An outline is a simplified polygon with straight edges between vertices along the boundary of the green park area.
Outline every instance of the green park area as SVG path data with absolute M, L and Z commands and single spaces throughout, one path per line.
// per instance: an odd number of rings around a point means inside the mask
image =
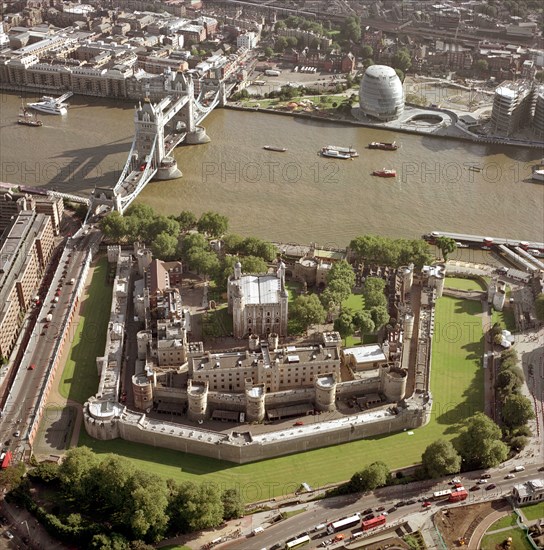
M 223 488 L 238 487 L 245 501 L 250 502 L 293 493 L 303 481 L 315 488 L 349 479 L 354 472 L 375 461 L 383 459 L 391 469 L 406 467 L 419 462 L 426 447 L 440 437 L 450 439 L 457 435 L 464 419 L 483 408 L 483 383 L 481 361 L 483 350 L 483 340 L 479 302 L 443 297 L 438 300 L 435 321 L 435 336 L 433 345 L 431 386 L 434 402 L 432 419 L 427 426 L 413 431 L 373 437 L 353 442 L 243 465 L 133 443 L 122 440 L 100 441 L 92 439 L 82 429 L 79 444 L 88 446 L 98 453 L 117 453 L 133 461 L 137 467 L 178 481 L 215 482 Z M 101 307 L 101 326 L 106 326 L 110 308 Z M 103 347 L 96 350 L 98 355 L 102 353 Z M 90 363 L 94 364 L 94 354 Z
M 498 520 L 489 527 L 488 532 L 491 532 L 508 527 L 513 527 L 517 525 L 517 514 L 512 513 Z
M 512 528 L 512 529 L 487 535 L 483 537 L 480 547 L 481 550 L 495 550 L 511 536 L 512 542 L 510 548 L 517 550 L 532 550 L 533 547 L 531 546 L 526 537 L 524 532 L 519 528 Z
M 447 277 L 445 283 L 445 287 L 461 290 L 470 291 L 483 291 L 487 290 L 486 286 L 480 281 L 476 279 L 472 279 L 457 277 Z
M 90 286 L 87 293 L 80 306 L 79 321 L 72 335 L 72 342 L 70 352 L 64 368 L 59 386 L 59 393 L 64 397 L 82 404 L 92 395 L 96 393 L 99 381 L 96 364 L 96 357 L 103 356 L 110 311 L 110 307 L 112 296 L 112 286 L 108 282 L 108 265 L 107 258 L 102 258 L 95 266 Z
M 532 521 L 538 519 L 544 519 L 544 502 L 540 502 L 535 504 L 522 507 L 520 510 L 528 521 Z

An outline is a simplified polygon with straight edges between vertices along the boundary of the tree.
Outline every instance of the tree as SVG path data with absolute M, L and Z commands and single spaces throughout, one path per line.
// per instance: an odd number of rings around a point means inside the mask
M 507 396 L 518 391 L 523 384 L 525 380 L 523 372 L 518 366 L 512 366 L 508 368 L 503 368 L 502 365 L 497 375 L 495 387 L 501 395 L 503 399 Z
M 378 461 L 371 464 L 359 472 L 357 472 L 352 476 L 350 485 L 351 485 L 354 491 L 372 491 L 379 487 L 386 485 L 389 481 L 391 476 L 388 466 L 384 462 Z
M 219 488 L 215 484 L 207 483 L 198 485 L 194 483 L 188 482 L 175 487 L 171 499 L 171 503 L 168 514 L 172 517 L 171 526 L 176 530 L 186 533 L 192 531 L 215 527 L 221 524 L 223 520 L 224 510 Z
M 350 289 L 354 286 L 355 282 L 355 274 L 353 268 L 347 261 L 343 260 L 342 261 L 336 262 L 332 265 L 327 276 L 327 283 L 329 284 L 335 281 L 343 281 Z
M 384 293 L 385 287 L 385 282 L 383 279 L 375 277 L 367 277 L 367 278 L 364 284 L 363 293 L 365 305 L 365 309 L 370 309 L 376 306 L 380 306 L 387 307 L 387 300 Z
M 373 53 L 373 49 L 370 45 L 366 45 L 362 47 L 361 54 L 364 60 L 365 59 L 372 58 L 374 51 Z
M 377 331 L 379 330 L 388 323 L 390 317 L 388 311 L 386 307 L 381 305 L 379 306 L 375 306 L 370 308 L 369 312 L 375 325 L 375 330 Z
M 361 29 L 360 20 L 356 17 L 348 17 L 344 23 L 341 31 L 342 35 L 346 40 L 355 42 L 359 42 L 361 38 Z
M 264 48 L 263 53 L 266 56 L 264 57 L 270 58 L 274 54 L 274 50 L 270 47 L 269 48 L 268 46 Z M 280 23 L 279 21 L 278 23 Z
M 329 311 L 336 307 L 340 306 L 349 296 L 351 293 L 351 288 L 344 280 L 332 280 L 320 296 L 321 304 Z
M 198 232 L 204 233 L 213 238 L 217 238 L 226 233 L 228 226 L 228 219 L 227 217 L 215 212 L 208 211 L 202 214 L 197 223 Z
M 374 332 L 376 328 L 376 326 L 370 312 L 366 310 L 360 310 L 354 315 L 353 324 L 358 328 L 360 332 L 361 342 L 363 342 L 363 338 L 365 334 L 370 334 Z
M 254 256 L 247 256 L 242 258 L 241 257 L 242 271 L 245 273 L 251 273 L 255 274 L 260 273 L 266 273 L 268 270 L 268 266 L 266 262 L 262 258 Z
M 395 71 L 398 77 L 401 82 L 404 82 L 405 76 L 404 72 L 400 69 L 399 68 L 395 68 Z
M 91 478 L 99 463 L 98 457 L 94 454 L 90 448 L 83 446 L 73 448 L 68 450 L 62 463 L 59 467 L 59 480 L 64 491 L 73 498 L 83 498 L 88 495 L 87 489 L 90 485 L 89 480 Z
M 520 394 L 511 394 L 505 400 L 502 409 L 502 417 L 505 424 L 511 428 L 514 428 L 522 426 L 535 417 L 535 415 L 532 402 L 526 397 Z
M 392 59 L 392 66 L 396 69 L 400 69 L 404 74 L 410 68 L 411 64 L 411 57 L 409 51 L 405 48 L 400 48 L 394 55 Z
M 223 237 L 223 243 L 225 251 L 230 254 L 236 254 L 241 252 L 243 245 L 244 241 L 244 237 L 237 234 L 228 234 Z
M 286 26 L 285 22 L 280 20 L 275 23 L 275 30 L 276 32 L 280 30 L 282 30 L 286 28 Z
M 297 320 L 306 332 L 311 325 L 324 323 L 326 316 L 326 312 L 319 299 L 314 293 L 310 295 L 302 295 L 297 297 L 290 308 L 292 317 Z
M 544 322 L 544 293 L 540 293 L 537 297 L 535 301 L 535 312 L 536 316 L 539 321 Z
M 543 83 L 544 81 L 544 71 L 540 70 L 535 73 L 535 78 L 538 82 Z
M 349 336 L 350 336 L 354 333 L 355 327 L 353 320 L 353 313 L 350 309 L 346 309 L 341 312 L 339 316 L 334 322 L 334 330 L 339 332 L 340 336 L 345 340 Z
M 443 236 L 441 236 L 436 239 L 436 245 L 442 253 L 445 262 L 447 259 L 448 255 L 456 250 L 457 246 L 455 240 L 451 238 Z
M 295 37 L 287 37 L 286 40 L 287 42 L 287 46 L 291 48 L 297 47 L 298 43 L 298 39 Z
M 480 75 L 487 72 L 488 70 L 488 61 L 485 59 L 480 59 L 475 61 L 474 62 L 472 68 L 479 75 Z
M 422 456 L 422 466 L 429 478 L 437 478 L 460 472 L 461 462 L 461 457 L 455 449 L 451 442 L 443 439 L 438 439 L 426 448 Z
M 180 232 L 180 225 L 176 219 L 162 215 L 158 215 L 153 218 L 151 222 L 147 224 L 147 232 L 146 241 L 151 242 L 159 233 L 166 233 L 177 238 Z
M 197 248 L 193 248 L 188 251 L 187 259 L 190 266 L 196 270 L 198 274 L 203 274 L 207 276 L 213 276 L 220 267 L 220 262 L 215 253 L 211 251 Z
M 196 227 L 197 219 L 193 212 L 189 211 L 182 211 L 179 215 L 175 217 L 176 221 L 179 223 L 180 231 L 185 232 Z
M 160 232 L 154 239 L 151 244 L 151 249 L 154 257 L 164 260 L 170 260 L 175 258 L 177 254 L 178 241 L 177 237 L 166 232 Z
M 488 468 L 495 467 L 506 459 L 508 454 L 508 448 L 501 440 L 501 431 L 497 424 L 483 413 L 478 412 L 468 420 L 465 430 L 460 434 L 455 444 L 457 450 L 464 461 L 463 468 L 465 470 Z
M 245 510 L 245 506 L 239 490 L 234 488 L 230 488 L 225 490 L 222 494 L 222 501 L 224 510 L 223 517 L 226 521 L 227 520 L 243 517 Z
M 363 60 L 363 65 L 365 69 L 375 64 L 374 60 L 372 58 L 368 58 Z
M 100 221 L 100 227 L 106 238 L 115 241 L 120 241 L 126 236 L 127 226 L 125 218 L 117 211 L 112 211 Z
M 286 38 L 282 36 L 280 36 L 275 39 L 274 47 L 274 51 L 278 53 L 282 53 L 287 47 L 288 43 Z
M 181 256 L 184 261 L 188 261 L 188 257 L 193 249 L 209 250 L 209 244 L 206 238 L 202 235 L 198 233 L 189 233 L 184 236 L 181 242 Z

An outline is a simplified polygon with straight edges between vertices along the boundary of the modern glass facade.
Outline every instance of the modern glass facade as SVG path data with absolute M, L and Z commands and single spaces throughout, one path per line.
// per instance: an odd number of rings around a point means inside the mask
M 366 115 L 384 121 L 395 120 L 403 113 L 405 100 L 403 87 L 401 82 L 394 69 L 391 67 L 383 65 L 374 65 L 368 67 L 361 81 L 359 94 L 360 98 L 360 110 Z

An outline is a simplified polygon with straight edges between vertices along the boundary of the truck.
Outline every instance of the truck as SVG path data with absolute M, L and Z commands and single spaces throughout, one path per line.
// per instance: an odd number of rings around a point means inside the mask
M 269 69 L 265 70 L 265 76 L 271 76 L 275 77 L 280 76 L 281 72 L 278 70 Z

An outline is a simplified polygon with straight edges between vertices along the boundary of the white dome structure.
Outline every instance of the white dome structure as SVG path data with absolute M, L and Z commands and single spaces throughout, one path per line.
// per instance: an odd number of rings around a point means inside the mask
M 377 119 L 383 121 L 395 120 L 403 113 L 405 97 L 401 81 L 393 68 L 385 65 L 372 65 L 366 69 L 365 73 L 361 81 L 359 94 L 360 100 L 360 108 L 363 114 Z

